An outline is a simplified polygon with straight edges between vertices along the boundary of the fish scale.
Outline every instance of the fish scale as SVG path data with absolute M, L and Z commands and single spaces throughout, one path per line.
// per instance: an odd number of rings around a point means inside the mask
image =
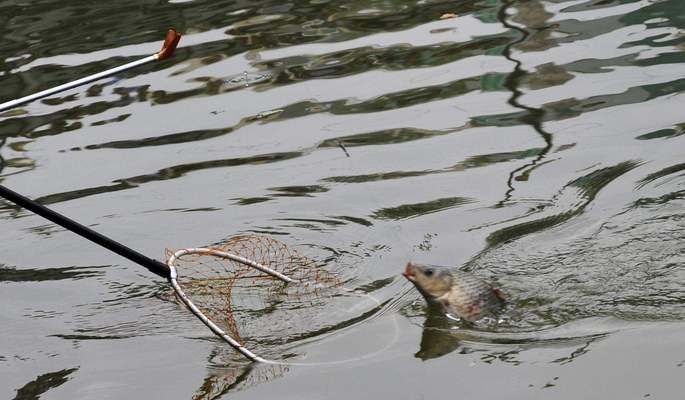
M 451 272 L 454 278 L 452 288 L 449 293 L 448 299 L 450 307 L 456 309 L 459 316 L 463 316 L 468 320 L 476 320 L 488 316 L 492 317 L 497 315 L 504 304 L 502 297 L 498 290 L 492 287 L 484 281 L 470 273 L 457 270 Z
M 473 274 L 446 267 L 408 263 L 403 275 L 412 282 L 428 302 L 442 307 L 445 312 L 469 321 L 476 321 L 485 317 L 497 317 L 505 303 L 501 292 Z

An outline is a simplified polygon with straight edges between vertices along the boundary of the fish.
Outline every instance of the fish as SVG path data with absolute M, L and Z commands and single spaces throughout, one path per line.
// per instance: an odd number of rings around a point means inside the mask
M 436 306 L 444 312 L 453 316 L 470 322 L 474 322 L 486 317 L 498 318 L 506 303 L 503 293 L 471 273 L 444 266 L 425 265 L 408 262 L 402 275 L 411 282 L 423 296 L 430 305 Z

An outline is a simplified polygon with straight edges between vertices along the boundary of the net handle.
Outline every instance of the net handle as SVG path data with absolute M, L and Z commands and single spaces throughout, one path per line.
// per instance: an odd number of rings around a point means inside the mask
M 168 278 L 169 274 L 169 269 L 167 265 L 157 260 L 148 257 L 73 220 L 22 195 L 4 186 L 0 185 L 0 196 L 60 226 L 129 260 L 148 269 L 150 271 L 161 277 Z

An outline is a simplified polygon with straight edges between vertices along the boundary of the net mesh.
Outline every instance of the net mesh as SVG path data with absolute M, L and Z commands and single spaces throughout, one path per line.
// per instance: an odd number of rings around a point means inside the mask
M 285 375 L 289 371 L 288 367 L 280 365 L 274 365 L 254 364 L 246 366 L 235 367 L 235 363 L 232 367 L 228 367 L 214 368 L 210 369 L 210 373 L 196 390 L 192 397 L 192 400 L 208 400 L 223 399 L 227 398 L 226 394 L 230 391 L 237 391 L 246 389 L 267 382 L 272 381 Z
M 239 235 L 209 248 L 240 256 L 261 264 L 298 281 L 294 283 L 287 283 L 241 263 L 206 253 L 191 254 L 180 257 L 175 264 L 178 274 L 178 283 L 186 294 L 207 317 L 240 343 L 254 348 L 286 342 L 311 335 L 313 330 L 322 329 L 325 322 L 316 318 L 317 313 L 313 309 L 318 308 L 322 311 L 332 303 L 328 301 L 334 297 L 341 285 L 338 275 L 325 269 L 325 265 L 301 254 L 276 239 L 259 235 Z

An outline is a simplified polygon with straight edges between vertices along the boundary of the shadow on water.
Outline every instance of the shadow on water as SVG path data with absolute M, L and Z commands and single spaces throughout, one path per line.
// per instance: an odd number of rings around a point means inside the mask
M 16 390 L 16 395 L 13 400 L 38 400 L 44 394 L 51 390 L 61 386 L 69 380 L 69 376 L 78 370 L 80 368 L 72 368 L 43 374 L 39 376 L 34 380 Z
M 323 181 L 327 182 L 344 183 L 359 183 L 390 180 L 439 174 L 447 174 L 475 168 L 491 166 L 498 163 L 503 163 L 515 160 L 526 159 L 539 154 L 544 149 L 538 148 L 527 149 L 527 150 L 511 152 L 474 155 L 454 165 L 439 169 L 409 170 L 394 171 L 363 175 L 345 176 L 336 176 L 324 178 Z M 473 200 L 464 198 L 458 203 L 467 204 Z M 379 135 L 381 139 L 386 135 Z M 413 205 L 406 205 L 410 207 Z
M 101 271 L 95 271 L 92 269 L 97 267 L 73 267 L 51 268 L 25 269 L 18 270 L 4 266 L 0 263 L 0 282 L 35 282 L 65 280 L 76 280 L 101 276 L 105 273 Z
M 453 325 L 440 311 L 428 308 L 423 326 L 423 330 L 419 347 L 419 351 L 414 356 L 425 361 L 431 359 L 440 357 L 450 353 L 458 349 L 464 339 L 450 332 Z
M 554 359 L 552 363 L 570 363 L 588 352 L 591 344 L 606 337 L 613 332 L 623 327 L 615 321 L 594 319 L 586 321 L 577 321 L 566 327 L 560 327 L 542 330 L 538 328 L 527 332 L 510 327 L 481 327 L 460 323 L 449 319 L 439 310 L 428 307 L 425 312 L 419 349 L 415 354 L 416 358 L 427 361 L 445 356 L 456 351 L 460 354 L 480 354 L 480 361 L 487 364 L 496 361 L 518 365 L 522 363 L 518 354 L 529 348 L 561 348 L 568 349 L 568 355 Z

